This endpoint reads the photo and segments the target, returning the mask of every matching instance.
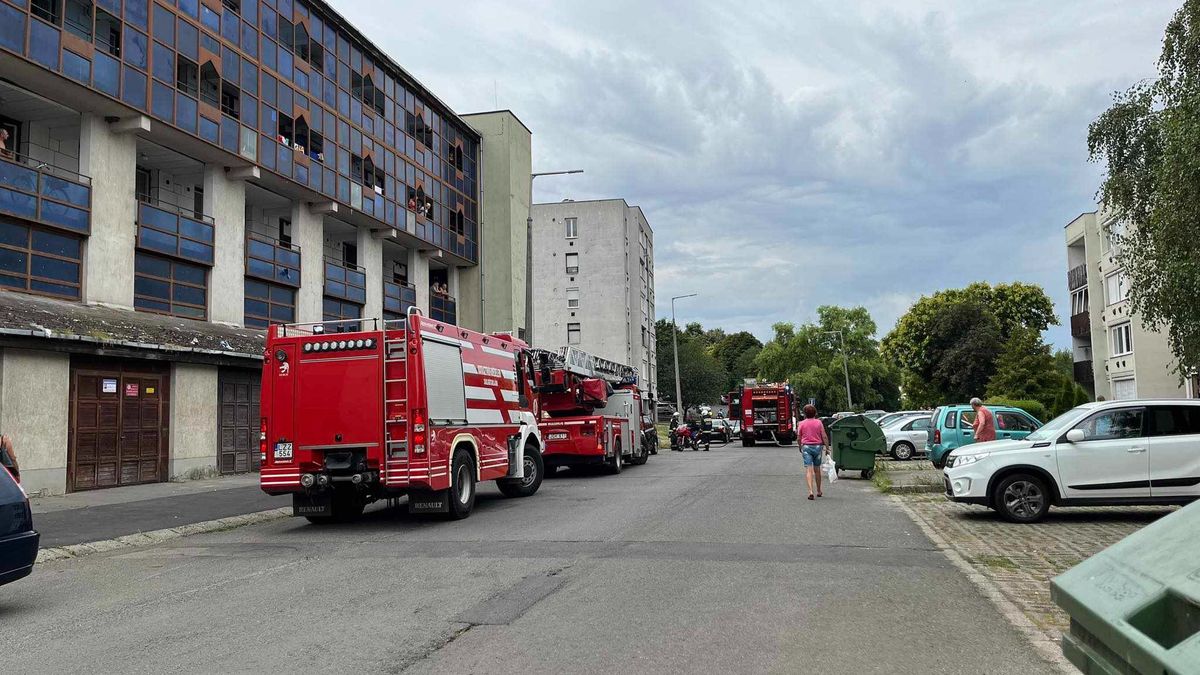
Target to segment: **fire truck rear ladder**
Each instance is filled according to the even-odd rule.
[[[407,320],[384,321],[383,342],[383,400],[384,408],[385,470],[383,479],[384,484],[407,484],[411,478],[408,442],[408,405],[409,393],[407,371]]]

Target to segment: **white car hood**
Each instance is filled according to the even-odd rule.
[[[953,451],[954,455],[959,457],[987,453],[991,453],[1029,449],[1035,443],[1022,439],[1020,440],[999,440],[972,444],[958,448]]]

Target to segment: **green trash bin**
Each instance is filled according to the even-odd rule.
[[[828,428],[830,437],[832,458],[838,471],[847,470],[859,470],[862,478],[869,479],[874,476],[876,453],[882,453],[886,445],[886,439],[880,427],[872,420],[861,415],[851,415],[836,421]]]
[[[1132,674],[1177,675],[1200,673],[1200,562],[1200,502],[1161,519],[1100,552],[1051,581],[1051,598],[1071,616],[1070,631],[1062,637],[1062,650],[1067,659],[1086,674]]]

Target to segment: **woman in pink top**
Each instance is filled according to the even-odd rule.
[[[798,432],[803,462],[806,472],[806,480],[809,492],[808,499],[814,500],[814,481],[815,483],[815,495],[819,497],[823,496],[821,488],[821,469],[822,457],[828,450],[830,444],[827,432],[823,423],[816,416],[816,408],[812,405],[807,405],[802,409],[805,419],[798,424]]]

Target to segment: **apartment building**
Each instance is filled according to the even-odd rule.
[[[263,329],[269,322],[325,322],[332,331],[363,317],[401,317],[413,305],[440,320],[480,327],[458,311],[459,275],[479,262],[479,133],[320,0],[0,0],[0,284],[0,428],[15,441],[28,488],[64,492],[253,469],[257,463],[257,405]]]
[[[1165,334],[1145,327],[1132,312],[1127,301],[1128,283],[1115,258],[1114,235],[1119,234],[1121,223],[1101,210],[1080,214],[1066,226],[1068,288],[1071,294],[1070,323],[1075,380],[1095,396],[1114,399],[1189,397],[1195,395],[1191,382],[1180,383]]]
[[[656,392],[654,261],[653,232],[640,207],[630,205],[623,199],[533,204],[532,212],[533,282],[533,339],[537,345],[547,347],[574,345],[598,356],[637,368],[644,391]]]

